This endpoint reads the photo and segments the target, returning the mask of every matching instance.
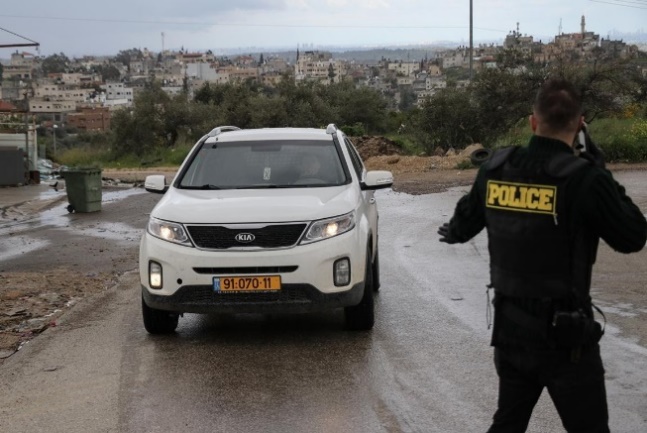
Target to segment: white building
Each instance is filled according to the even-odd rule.
[[[219,84],[226,84],[230,82],[229,72],[227,70],[220,68],[215,64],[211,63],[190,63],[186,65],[186,75],[195,80]]]
[[[73,101],[81,103],[83,102],[87,102],[90,96],[94,91],[93,89],[67,88],[60,85],[46,84],[44,85],[40,85],[35,88],[34,95],[37,98],[52,101]]]
[[[125,100],[129,103],[133,103],[133,89],[125,86],[123,83],[106,83],[100,87],[105,90],[106,94],[106,100]]]
[[[30,112],[35,113],[61,113],[76,112],[77,101],[48,101],[40,99],[31,99],[29,102]]]
[[[389,63],[387,67],[389,71],[392,71],[399,75],[408,76],[412,76],[416,74],[420,69],[420,63],[416,62],[393,62]]]
[[[327,84],[332,83],[338,83],[342,81],[344,74],[344,69],[342,61],[333,59],[331,53],[315,51],[308,51],[298,56],[295,66],[295,81],[301,81],[305,80],[318,81]]]

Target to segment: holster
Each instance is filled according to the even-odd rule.
[[[600,323],[589,317],[581,310],[575,311],[557,311],[554,313],[551,330],[555,342],[557,347],[567,349],[591,346],[599,342],[603,334],[602,327]]]

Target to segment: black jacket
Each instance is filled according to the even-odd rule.
[[[573,232],[576,228],[584,233],[593,246],[592,257],[586,259],[592,264],[595,260],[595,246],[599,237],[616,251],[624,253],[636,252],[644,248],[647,238],[647,221],[640,210],[625,193],[625,189],[615,181],[609,170],[589,165],[575,173],[564,187],[566,196],[578,199],[569,200],[561,210],[565,214],[560,219],[571,226],[567,228]],[[484,228],[488,228],[486,213],[487,180],[490,175],[486,164],[480,170],[469,194],[460,199],[451,220],[449,229],[452,237],[462,242],[466,242],[475,236]],[[528,146],[520,148],[508,159],[510,165],[523,171],[538,170],[559,154],[572,154],[571,147],[560,141],[537,136],[533,136]],[[551,345],[545,336],[527,329],[523,329],[506,318],[497,314],[497,324],[493,338],[493,345],[508,345],[542,347]],[[553,301],[531,297],[517,297],[510,300],[516,307],[529,314],[542,320],[549,321],[556,306]],[[586,289],[588,294],[589,277]]]

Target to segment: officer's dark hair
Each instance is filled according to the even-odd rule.
[[[544,125],[544,128],[554,132],[560,132],[570,130],[573,126],[573,122],[577,122],[581,115],[582,109],[581,97],[579,92],[571,82],[561,78],[554,78],[548,80],[542,85],[537,94],[534,102],[533,109]]]

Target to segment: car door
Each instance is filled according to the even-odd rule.
[[[374,191],[370,190],[363,190],[360,192],[361,202],[359,205],[361,214],[368,220],[372,235],[372,250],[374,254],[377,249],[377,234],[378,214],[376,201],[374,197]],[[363,181],[366,174],[366,170],[360,156],[352,142],[345,136],[344,142],[352,163],[353,169],[360,183]]]

